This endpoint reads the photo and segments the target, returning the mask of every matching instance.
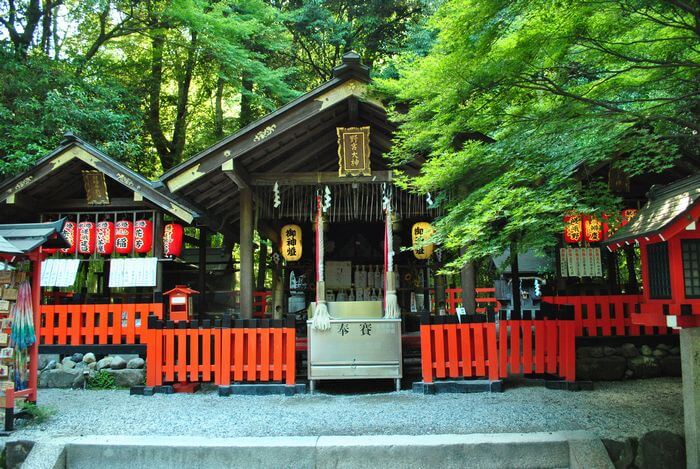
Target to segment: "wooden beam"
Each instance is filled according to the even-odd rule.
[[[232,158],[222,164],[221,169],[238,187],[240,189],[250,189],[251,186],[250,181],[250,176],[247,170],[240,164],[242,163],[236,161]]]
[[[147,201],[136,201],[131,198],[123,197],[125,198],[110,198],[110,204],[106,205],[88,204],[85,199],[66,199],[60,200],[55,203],[42,203],[41,210],[45,212],[49,210],[86,210],[97,211],[104,210],[108,211],[116,209],[132,209],[137,210],[146,208],[150,208],[158,209],[157,205],[148,203]]]
[[[253,269],[253,201],[251,189],[247,188],[240,190],[240,279],[240,317],[243,319],[251,319],[253,314],[253,287],[254,289]]]
[[[206,296],[207,292],[206,283],[206,277],[207,271],[206,267],[207,261],[207,245],[208,243],[207,228],[203,226],[199,228],[198,253],[198,286],[199,290],[198,301],[198,318],[204,318],[205,316],[207,305]]]
[[[277,182],[284,185],[311,185],[319,183],[322,184],[353,183],[384,182],[391,182],[393,179],[393,173],[390,169],[383,171],[373,171],[371,176],[345,177],[339,177],[337,172],[288,172],[280,173],[276,172],[256,173],[252,173],[252,185],[257,186],[272,186]]]

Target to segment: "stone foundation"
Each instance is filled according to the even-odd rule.
[[[653,347],[647,344],[637,345],[630,343],[625,343],[620,346],[582,346],[577,348],[576,355],[576,378],[581,380],[602,381],[614,381],[628,379],[640,379],[664,376],[681,377],[681,363],[680,350],[679,346],[662,343]]]

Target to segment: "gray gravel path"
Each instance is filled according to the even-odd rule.
[[[410,392],[352,395],[317,395],[246,397],[240,396],[220,397],[214,393],[144,396],[130,396],[128,391],[40,390],[40,405],[55,407],[57,413],[45,424],[27,426],[13,434],[12,438],[42,439],[51,437],[106,434],[145,435],[193,435],[217,437],[303,435],[416,434],[446,434],[572,430],[588,430],[602,437],[618,439],[625,436],[640,436],[647,431],[663,429],[683,434],[683,421],[680,379],[661,378],[613,383],[597,383],[594,391],[573,392],[549,390],[539,387],[520,387],[498,394],[448,394],[425,396]]]

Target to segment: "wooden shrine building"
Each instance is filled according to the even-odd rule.
[[[240,245],[240,316],[247,319],[253,314],[254,270],[254,230],[262,239],[271,241],[277,266],[273,275],[273,312],[293,312],[288,299],[297,297],[300,310],[312,294],[314,269],[313,223],[318,195],[324,199],[325,226],[329,231],[325,247],[326,257],[335,269],[351,268],[366,280],[368,273],[379,274],[379,266],[384,263],[382,252],[384,213],[382,207],[383,196],[390,197],[395,211],[395,238],[400,246],[411,246],[411,223],[430,221],[439,211],[429,207],[426,197],[402,191],[393,185],[393,172],[383,154],[389,151],[395,126],[388,119],[383,105],[368,92],[369,70],[355,53],[344,54],[342,64],[334,69],[331,80],[226,138],[164,174],[161,180],[170,192],[206,210],[209,217],[219,223],[218,229],[233,233]],[[395,251],[405,285],[404,296],[399,291],[399,303],[408,310],[418,291],[418,302],[428,302],[426,261],[419,261],[409,252],[401,252],[397,245]],[[282,229],[285,225],[299,227],[300,247],[287,253],[280,249]],[[380,291],[356,291],[347,279],[334,286],[331,280],[331,294],[343,297],[379,295]],[[421,163],[418,159],[399,168],[408,174],[417,174]],[[286,267],[280,262],[281,256],[287,258]]]

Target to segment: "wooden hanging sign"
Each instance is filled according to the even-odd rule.
[[[370,126],[363,127],[350,127],[346,128],[342,127],[337,127],[339,164],[339,177],[356,176],[371,176],[370,159]]]

